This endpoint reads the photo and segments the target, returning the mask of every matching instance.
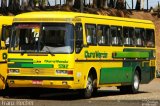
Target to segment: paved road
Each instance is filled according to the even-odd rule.
[[[140,86],[140,90],[138,94],[126,94],[119,92],[116,88],[110,87],[112,88],[101,88],[98,93],[98,95],[90,99],[83,99],[78,96],[76,92],[68,93],[55,93],[55,92],[52,94],[41,94],[40,98],[35,98],[31,99],[28,93],[26,94],[18,93],[18,94],[16,93],[20,91],[15,91],[13,92],[17,94],[10,97],[0,97],[0,106],[160,106],[160,79],[155,79],[149,84],[142,85]]]

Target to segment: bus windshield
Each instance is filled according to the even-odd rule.
[[[45,23],[41,24],[16,24],[13,29],[10,44],[9,52],[25,52],[27,53],[32,52],[51,53],[71,53],[73,50],[73,29],[73,25],[69,24],[57,23],[53,23],[47,24],[49,23]]]

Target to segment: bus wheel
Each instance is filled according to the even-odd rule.
[[[131,86],[130,87],[130,92],[133,93],[137,93],[139,89],[140,80],[138,71],[135,71],[133,78],[133,81]]]
[[[132,82],[132,84],[127,86],[123,86],[119,87],[120,91],[126,93],[137,93],[139,89],[140,80],[138,71],[135,71]]]
[[[91,97],[94,89],[93,88],[93,79],[92,75],[89,75],[87,80],[87,84],[85,89],[83,90],[82,91],[82,96],[87,99]]]

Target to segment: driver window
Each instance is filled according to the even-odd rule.
[[[76,41],[76,53],[79,53],[81,51],[83,44],[83,27],[81,23],[76,23],[75,27]]]

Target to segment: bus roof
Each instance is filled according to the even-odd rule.
[[[0,21],[1,19],[0,24],[0,25],[4,24],[5,25],[11,25],[13,20],[14,16],[0,16]]]
[[[33,22],[32,18],[33,19],[38,21],[42,20],[41,21],[43,20],[44,23],[46,21],[42,19],[54,19],[52,18],[56,19],[60,18],[63,19],[61,18],[67,19],[71,19],[84,17],[85,18],[90,18],[105,19],[120,21],[136,22],[137,24],[137,22],[147,24],[153,24],[153,22],[148,20],[142,20],[138,19],[126,18],[121,17],[109,16],[98,15],[92,14],[82,13],[72,12],[54,11],[49,11],[45,12],[41,11],[42,12],[33,12],[23,13],[16,16],[15,17],[14,22],[18,22],[18,21],[22,22],[26,20],[28,22]]]

